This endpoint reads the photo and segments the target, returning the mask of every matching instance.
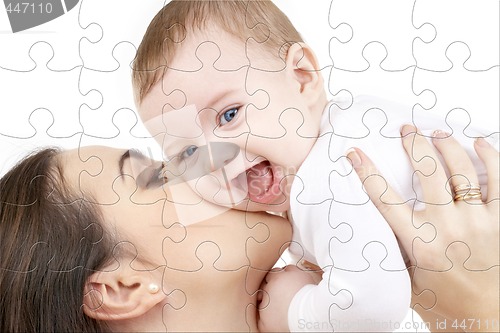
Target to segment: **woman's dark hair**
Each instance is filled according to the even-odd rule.
[[[106,331],[107,327],[103,323],[86,316],[83,310],[83,296],[85,282],[90,275],[104,266],[112,259],[113,244],[109,234],[105,232],[99,210],[87,201],[77,197],[76,190],[72,190],[64,181],[58,149],[48,148],[33,153],[25,158],[0,179],[0,332]]]

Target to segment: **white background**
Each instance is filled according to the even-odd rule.
[[[448,115],[487,128],[487,133],[498,132],[499,114],[499,0],[468,1],[394,0],[324,0],[318,1],[280,0],[275,2],[290,18],[305,39],[317,53],[330,96],[371,94],[413,105],[415,114],[424,107],[444,118]],[[15,34],[11,33],[6,11],[0,7],[0,174],[10,167],[15,160],[34,147],[47,144],[73,147],[84,144],[101,144],[117,146],[147,146],[157,153],[153,144],[142,138],[149,136],[136,117],[130,84],[130,65],[147,24],[165,1],[82,0],[77,6],[65,15],[43,25]]]
[[[368,93],[412,105],[417,119],[419,110],[428,109],[444,118],[448,116],[485,128],[487,134],[499,131],[499,0],[378,0],[324,0],[316,1],[280,0],[275,2],[288,16],[318,55],[328,91],[331,97]],[[130,62],[149,22],[165,1],[82,0],[74,9],[58,19],[20,33],[12,34],[5,9],[0,7],[0,174],[4,173],[25,153],[40,145],[55,145],[71,148],[81,145],[98,144],[126,147],[138,146],[150,149],[157,158],[161,154],[136,117],[130,82]],[[407,331],[424,331],[419,328]]]

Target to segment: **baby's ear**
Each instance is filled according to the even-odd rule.
[[[286,70],[299,85],[300,92],[305,97],[312,102],[314,102],[324,94],[324,84],[318,61],[314,52],[306,43],[294,43],[288,50],[286,58]]]
[[[84,287],[83,304],[83,309],[85,314],[90,317],[99,320],[107,321],[128,319],[138,317],[144,314],[150,310],[156,305],[164,300],[166,296],[161,289],[161,285],[151,283],[151,276],[144,272],[140,272],[129,269],[126,270],[120,269],[118,270],[95,272],[89,277]]]

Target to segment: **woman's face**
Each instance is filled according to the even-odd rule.
[[[202,200],[185,184],[170,185],[161,177],[161,162],[153,161],[135,152],[104,147],[83,147],[65,152],[61,156],[65,179],[69,181],[79,195],[96,204],[102,212],[109,231],[117,233],[119,239],[127,242],[121,245],[132,249],[136,254],[130,265],[140,270],[162,271],[163,289],[167,293],[177,288],[187,293],[187,288],[198,289],[192,294],[201,295],[209,289],[213,292],[224,292],[228,287],[226,278],[235,279],[238,275],[245,282],[241,287],[246,294],[252,294],[258,289],[265,274],[275,263],[291,238],[291,225],[282,218],[262,213],[252,213],[219,207]],[[223,274],[231,271],[236,274]]]

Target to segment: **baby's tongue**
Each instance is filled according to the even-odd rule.
[[[249,198],[253,201],[259,201],[260,197],[267,192],[273,182],[273,175],[271,167],[269,162],[263,162],[254,166],[247,171],[247,178],[248,190]]]

